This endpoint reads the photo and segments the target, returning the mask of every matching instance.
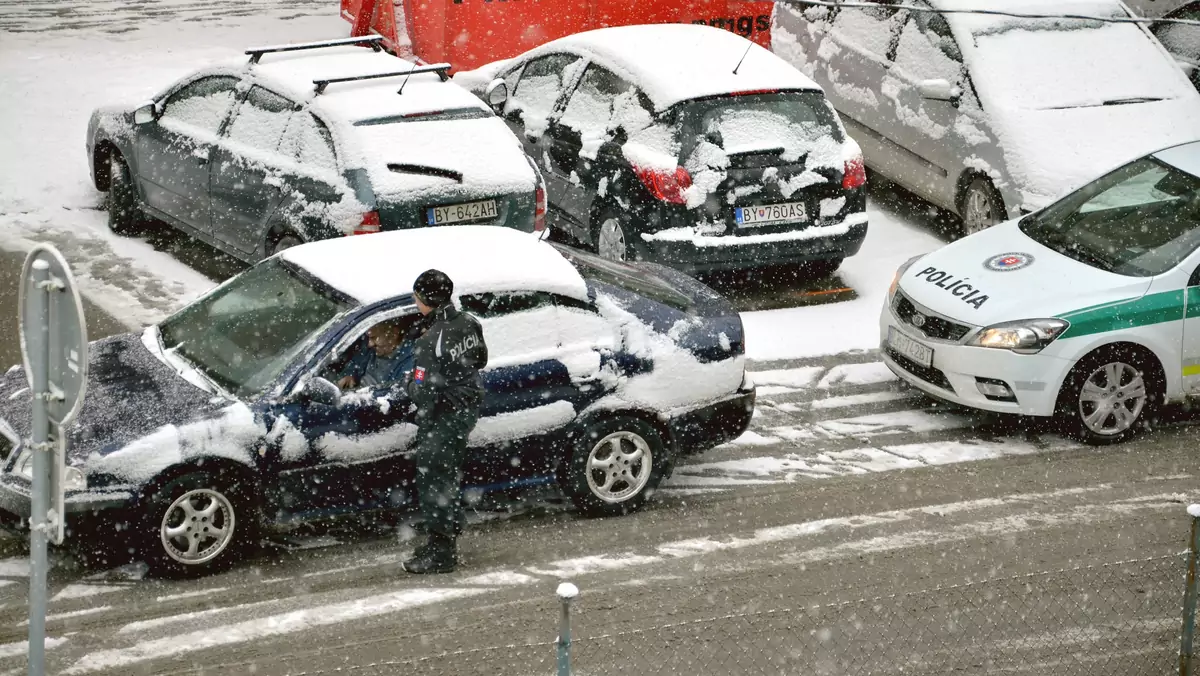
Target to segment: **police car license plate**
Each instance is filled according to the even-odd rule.
[[[932,367],[933,357],[933,349],[918,342],[899,331],[894,327],[889,327],[888,334],[888,344],[897,352],[924,367]]]
[[[458,222],[491,219],[495,219],[499,213],[496,199],[490,199],[475,202],[431,207],[427,208],[427,221],[429,225],[440,225]]]
[[[807,220],[806,208],[803,202],[786,203],[735,208],[734,213],[736,221],[739,225],[752,227],[774,223],[785,222],[803,221]]]

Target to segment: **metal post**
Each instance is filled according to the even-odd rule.
[[[557,676],[570,676],[571,672],[570,665],[570,645],[571,641],[570,620],[570,603],[579,593],[578,589],[573,583],[563,582],[557,589],[557,594],[561,602],[560,628],[557,644]]]
[[[45,625],[48,566],[48,531],[46,520],[49,507],[49,433],[50,429],[46,397],[49,391],[49,328],[48,291],[45,283],[49,280],[49,264],[43,260],[35,260],[31,265],[34,288],[28,299],[36,325],[28,335],[27,345],[31,370],[33,403],[30,451],[33,457],[33,469],[31,501],[29,616],[29,676],[44,676]]]
[[[1188,551],[1186,580],[1179,660],[1179,676],[1193,676],[1195,673],[1193,665],[1193,640],[1195,629],[1197,602],[1197,560],[1200,555],[1200,503],[1188,506],[1188,513],[1191,518],[1191,527]]]

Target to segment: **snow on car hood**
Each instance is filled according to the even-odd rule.
[[[1135,104],[1044,110],[1007,109],[992,112],[993,126],[1003,148],[1010,173],[1021,189],[1045,198],[1043,205],[1127,162],[1165,147],[1200,138],[1200,96],[1189,96],[1178,99]]]
[[[1020,231],[1016,221],[1010,221],[965,238],[925,255],[911,265],[900,280],[899,287],[909,298],[931,310],[960,322],[980,326],[1015,320],[1052,317],[1077,309],[1115,300],[1140,296],[1148,289],[1151,279],[1123,276],[1098,269],[1067,257],[1039,244]]]
[[[385,198],[392,196],[408,201],[434,199],[442,197],[482,198],[534,192],[537,180],[520,143],[503,121],[496,117],[473,119],[410,121],[354,127],[363,152],[355,164],[366,168],[376,194]],[[462,183],[450,178],[388,169],[388,164],[403,164],[450,170],[462,173]]]
[[[1071,20],[1067,22],[964,13],[948,15],[980,101],[988,114],[1017,188],[1049,201],[1122,163],[1167,146],[1200,137],[1200,96],[1160,45],[1136,25]],[[1073,10],[1084,14],[1125,16],[1119,2],[1072,3]],[[961,9],[978,5],[966,0],[939,0],[940,4]],[[995,3],[993,8],[1013,10],[1013,3]],[[1035,10],[1038,5],[1022,2],[1020,11]]]
[[[191,424],[201,424],[223,415],[222,410],[230,404],[229,400],[214,396],[185,381],[176,371],[152,355],[146,348],[137,334],[123,334],[90,343],[88,358],[88,387],[82,408],[71,430],[69,455],[71,463],[77,465],[85,462],[90,472],[93,458],[111,464],[108,458],[123,454],[126,446],[144,445],[146,438],[164,436],[164,430],[174,431]],[[23,438],[29,434],[31,409],[30,393],[22,369],[14,369],[0,377],[0,414]]]

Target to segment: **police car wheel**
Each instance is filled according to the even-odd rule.
[[[626,416],[614,416],[591,423],[576,438],[563,479],[566,490],[579,510],[588,516],[610,516],[624,514],[638,510],[662,480],[669,465],[668,453],[658,432],[643,420]]]
[[[1075,366],[1064,385],[1059,401],[1059,413],[1069,424],[1069,432],[1080,440],[1093,445],[1104,445],[1122,442],[1138,432],[1150,416],[1158,395],[1155,375],[1147,370],[1140,355],[1128,350],[1111,350],[1086,357]]]
[[[257,521],[244,506],[252,503],[245,498],[246,491],[242,484],[227,473],[204,470],[189,473],[156,486],[145,495],[143,555],[152,575],[174,578],[199,576],[225,569],[241,558],[252,543],[256,541]]]
[[[108,223],[110,230],[116,234],[126,235],[135,233],[142,221],[141,209],[135,186],[129,169],[119,152],[112,150],[108,157],[109,167],[109,187],[107,199]]]

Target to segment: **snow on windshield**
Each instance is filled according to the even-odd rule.
[[[708,131],[715,131],[720,134],[726,154],[752,153],[782,148],[781,159],[786,162],[794,162],[806,154],[808,168],[821,167],[840,167],[841,155],[841,145],[831,134],[831,130],[828,126],[812,121],[796,121],[789,116],[775,111],[748,106],[730,106],[709,117]]]
[[[438,199],[445,197],[481,197],[534,192],[535,177],[519,143],[501,119],[494,117],[462,120],[414,120],[354,127],[360,148],[355,161],[366,168],[376,194],[382,197],[400,197],[407,201]],[[387,165],[400,163],[461,172],[463,181],[428,174],[392,171]]]
[[[1059,28],[1047,21],[1023,20],[976,28],[973,32],[976,48],[971,67],[978,93],[992,105],[1014,108],[1039,109],[1098,106],[1107,101],[1144,98],[1175,98],[1187,93],[1187,85],[1176,66],[1164,56],[1152,40],[1135,25],[1072,22]]]

